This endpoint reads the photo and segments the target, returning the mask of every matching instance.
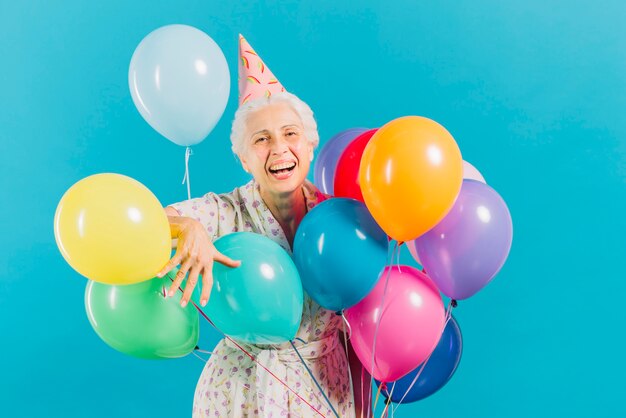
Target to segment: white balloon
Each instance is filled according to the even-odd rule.
[[[483,176],[482,175],[473,165],[466,161],[463,161],[463,178],[465,179],[469,179],[478,181],[486,184],[486,182]]]
[[[133,101],[143,118],[157,131],[171,141],[182,146],[190,146],[203,141],[220,119],[226,106],[230,90],[230,73],[224,54],[214,40],[202,31],[190,26],[176,24],[162,27],[148,34],[136,48],[130,62],[128,78],[130,91]]]

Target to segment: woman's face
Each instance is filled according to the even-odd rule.
[[[251,173],[263,191],[276,194],[293,192],[301,187],[308,173],[313,155],[313,147],[305,136],[302,122],[296,112],[287,103],[275,103],[258,110],[248,116],[244,141],[244,150],[240,157],[244,168]]]

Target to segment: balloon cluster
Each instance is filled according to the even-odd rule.
[[[184,356],[194,349],[198,340],[199,323],[198,312],[192,308],[182,308],[175,298],[167,298],[165,289],[171,285],[170,277],[154,278],[169,259],[171,243],[169,224],[160,202],[146,187],[131,178],[117,174],[98,174],[80,180],[65,193],[58,205],[54,221],[55,238],[60,251],[70,266],[89,279],[85,295],[87,316],[96,333],[110,346],[124,353],[144,358],[168,358]],[[195,145],[205,139],[221,117],[227,103],[230,87],[230,75],[224,55],[216,43],[202,31],[186,25],[169,25],[157,29],[146,36],[137,47],[131,59],[128,75],[130,93],[139,112],[150,125],[170,141],[183,146]]]
[[[195,310],[181,307],[174,298],[166,298],[166,289],[171,282],[168,278],[159,279],[154,277],[169,259],[171,242],[169,225],[164,211],[158,200],[145,186],[133,179],[122,175],[106,173],[90,176],[74,184],[62,197],[57,207],[54,220],[54,229],[57,245],[68,264],[82,275],[90,279],[85,290],[85,304],[88,318],[95,331],[107,344],[121,352],[143,358],[168,358],[184,356],[194,349],[198,341],[199,317]]]
[[[425,117],[409,116],[393,120],[378,129],[353,128],[340,133],[326,143],[315,165],[314,182],[323,192],[337,196],[314,208],[301,223],[294,244],[294,258],[299,269],[305,290],[322,306],[337,311],[343,311],[351,329],[351,343],[362,364],[378,382],[384,395],[394,402],[412,402],[433,394],[450,379],[460,362],[462,341],[458,322],[444,309],[441,293],[450,298],[453,307],[457,300],[469,298],[489,283],[499,271],[507,258],[512,243],[512,220],[506,204],[494,189],[487,185],[479,171],[463,160],[458,146],[451,134],[441,125]],[[423,272],[409,266],[386,266],[388,239],[406,245],[417,262],[424,267]]]
[[[507,258],[512,242],[512,222],[507,206],[476,169],[462,159],[458,144],[444,127],[425,117],[409,116],[396,119],[377,129],[354,128],[340,133],[325,144],[315,165],[315,182],[322,191],[337,196],[314,207],[302,221],[295,236],[293,261],[282,248],[266,237],[250,233],[236,233],[221,237],[214,244],[223,254],[242,261],[241,267],[231,269],[215,263],[213,287],[207,310],[219,330],[231,337],[251,343],[274,344],[293,340],[300,325],[304,290],[323,307],[344,314],[351,328],[351,344],[364,367],[380,382],[382,391],[393,403],[420,400],[440,389],[451,377],[460,361],[462,341],[457,321],[444,309],[441,292],[454,301],[471,297],[493,279]],[[122,352],[144,358],[168,358],[184,356],[196,347],[199,333],[198,310],[165,296],[171,277],[154,278],[170,257],[170,228],[161,204],[143,184],[119,174],[99,174],[80,180],[61,198],[54,219],[55,238],[62,255],[75,270],[89,279],[85,294],[87,317],[98,335],[110,346]],[[169,25],[152,32],[138,45],[130,64],[129,85],[134,103],[145,120],[166,138],[179,145],[190,146],[203,140],[221,117],[227,101],[230,82],[228,68],[222,52],[212,39],[197,29],[182,25]],[[387,261],[390,239],[406,245],[424,271],[408,266],[393,266]]]
[[[187,355],[196,347],[199,337],[199,314],[193,306],[180,307],[180,297],[166,297],[176,269],[163,278],[154,277],[169,260],[171,241],[169,224],[159,201],[145,186],[133,179],[119,174],[97,174],[78,181],[64,195],[58,205],[54,221],[55,238],[59,249],[70,266],[89,279],[85,293],[85,305],[89,321],[102,340],[118,351],[141,358],[172,358]],[[215,241],[215,245],[221,252],[242,261],[242,267],[234,269],[215,263],[212,296],[205,310],[221,332],[246,342],[272,344],[293,340],[300,325],[303,302],[303,291],[298,271],[286,251],[268,238],[258,234],[243,232],[226,235]],[[191,299],[198,305],[197,287]]]
[[[85,306],[90,323],[102,340],[118,351],[142,358],[171,358],[187,355],[195,348],[199,337],[198,291],[192,296],[195,306],[180,307],[180,297],[168,298],[167,292],[176,271],[163,278],[154,277],[169,260],[171,243],[169,223],[159,201],[146,187],[131,178],[117,174],[98,174],[79,181],[68,190],[59,202],[54,221],[55,238],[60,251],[70,266],[89,279],[85,294]],[[222,51],[208,35],[193,27],[182,25],[168,25],[151,32],[138,45],[132,57],[128,74],[131,96],[141,115],[153,128],[175,144],[189,147],[204,140],[220,118],[226,105],[230,88],[229,70]],[[285,250],[265,236],[249,233],[235,233],[220,238],[214,244],[221,252],[242,261],[242,267],[231,269],[218,263],[214,265],[212,294],[206,310],[217,328],[226,335],[250,343],[276,344],[293,340],[300,325],[303,306],[303,290],[297,269]]]

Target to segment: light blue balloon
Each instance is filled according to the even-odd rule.
[[[217,44],[205,33],[193,27],[184,25],[168,25],[155,30],[146,36],[137,47],[131,59],[129,70],[129,88],[135,105],[144,119],[157,131],[171,141],[182,146],[191,146],[204,140],[215,126],[221,117],[227,104],[230,88],[230,78],[229,69],[223,53]]]
[[[300,272],[304,289],[322,307],[335,311],[346,309],[356,304],[371,291],[379,279],[379,275],[387,263],[388,237],[371,215],[363,203],[353,199],[341,198],[333,198],[320,203],[307,214],[298,228],[294,241],[294,260]]]
[[[241,265],[233,269],[217,262],[213,266],[213,284],[210,298],[205,311],[209,317],[223,333],[236,339],[255,344],[279,344],[293,339],[300,325],[303,306],[303,291],[298,271],[288,253],[274,241],[262,235],[249,232],[239,232],[223,236],[214,242],[215,247],[223,254],[235,260],[241,260]]]

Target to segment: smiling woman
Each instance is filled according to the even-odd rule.
[[[202,280],[201,305],[207,305],[212,285],[212,269],[214,261],[236,268],[240,264],[220,253],[213,244],[215,239],[233,232],[246,231],[265,235],[291,253],[295,232],[308,210],[328,197],[306,179],[319,137],[313,113],[307,104],[285,90],[241,36],[240,91],[240,107],[235,115],[231,136],[232,148],[246,171],[254,177],[249,183],[226,194],[208,193],[202,197],[174,204],[166,208],[173,238],[178,238],[177,252],[161,273],[165,273],[180,264],[180,269],[170,290],[171,296],[189,272],[181,304],[186,305],[200,276]],[[218,343],[199,380],[194,399],[193,416],[308,416],[312,415],[354,417],[361,407],[355,404],[346,353],[340,341],[341,317],[321,307],[305,294],[301,324],[293,342],[297,351],[288,343],[277,345],[239,344],[256,359],[251,361],[232,340],[223,340]],[[361,377],[361,367],[353,354],[353,375]],[[280,381],[297,391],[298,397],[282,386]],[[324,395],[315,384],[316,379]],[[327,395],[330,405],[323,400]]]

